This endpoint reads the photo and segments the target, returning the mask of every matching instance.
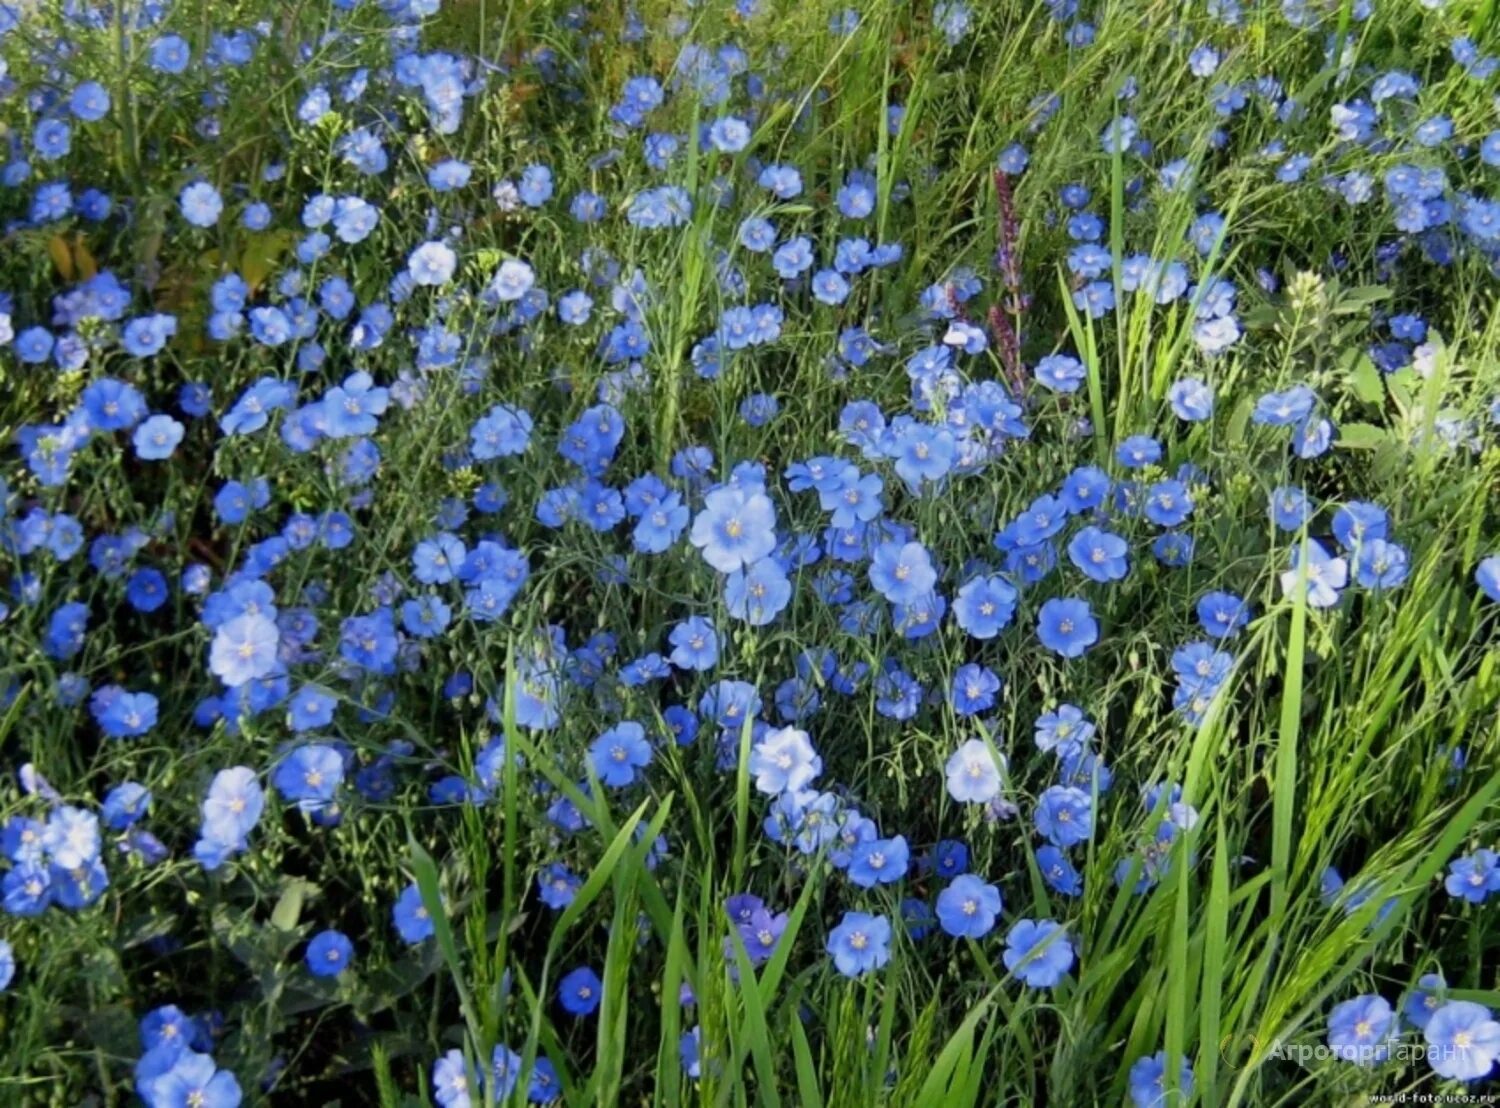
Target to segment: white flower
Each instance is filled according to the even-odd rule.
[[[947,788],[954,800],[963,803],[988,803],[1000,794],[1003,759],[999,765],[988,745],[980,739],[967,740],[951,757],[946,764]]]

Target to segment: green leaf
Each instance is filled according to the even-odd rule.
[[[1391,298],[1392,290],[1385,286],[1362,286],[1342,292],[1338,297],[1331,310],[1336,315],[1363,313],[1372,305]]]
[[[931,1071],[918,1093],[915,1102],[918,1108],[946,1108],[951,1086],[962,1085],[973,1058],[973,1035],[980,1021],[1001,992],[1002,986],[997,985],[971,1009],[959,1027],[954,1031],[934,1062]]]
[[[757,1086],[762,1104],[769,1108],[779,1108],[781,1101],[776,1086],[776,1072],[772,1058],[767,1020],[759,986],[741,935],[737,928],[729,928],[729,935],[733,943],[739,975],[739,994],[744,1004],[744,1017],[739,1037],[748,1044],[757,1075]]]
[[[819,1086],[817,1073],[806,1032],[800,1019],[794,1013],[788,1021],[793,1048],[798,1091],[800,1102],[806,1108],[823,1108],[824,1100]]]
[[[288,881],[271,915],[271,925],[282,931],[292,932],[297,926],[305,899],[317,893],[317,886],[305,879],[295,878]]]
[[[1341,425],[1338,429],[1336,444],[1344,449],[1363,450],[1373,450],[1385,445],[1390,441],[1390,432],[1384,428],[1366,423],[1350,423]]]
[[[1304,533],[1293,595],[1291,626],[1282,673],[1283,684],[1272,785],[1272,879],[1270,893],[1273,943],[1277,935],[1276,929],[1285,917],[1289,902],[1291,879],[1291,858],[1296,808],[1307,623],[1307,578],[1309,563],[1307,539]]]
[[[280,258],[290,247],[292,240],[290,233],[285,231],[275,231],[252,236],[240,257],[240,274],[253,294],[277,267]]]
[[[480,1056],[486,1056],[490,1044],[483,1042],[480,1022],[466,983],[467,979],[461,961],[451,921],[440,891],[438,870],[432,858],[413,837],[409,836],[408,847],[414,873],[423,904],[433,922],[435,935],[460,1002],[460,1006],[470,1033],[472,1049]]]
[[[1368,356],[1361,354],[1354,363],[1349,375],[1350,386],[1356,397],[1365,404],[1376,405],[1383,403],[1386,395],[1379,370]]]

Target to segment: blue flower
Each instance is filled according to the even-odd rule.
[[[802,192],[802,180],[800,172],[793,166],[783,165],[768,165],[761,170],[757,179],[757,184],[771,192],[780,200],[791,200]]]
[[[295,388],[272,377],[262,377],[250,387],[221,419],[221,427],[226,435],[248,434],[261,429],[267,425],[270,412],[287,406],[295,396]]]
[[[1172,654],[1172,667],[1183,687],[1195,693],[1211,696],[1228,676],[1234,665],[1234,658],[1227,653],[1216,650],[1207,642],[1195,642],[1179,648]]]
[[[443,584],[453,580],[464,561],[467,551],[461,539],[454,534],[443,532],[418,543],[412,554],[413,574],[420,583],[431,585]]]
[[[1397,587],[1404,583],[1408,574],[1408,556],[1406,550],[1398,544],[1379,538],[1367,539],[1356,547],[1353,559],[1353,569],[1356,581],[1362,587],[1372,589],[1388,589]]]
[[[535,275],[531,266],[523,260],[513,258],[504,260],[499,266],[488,287],[490,292],[502,303],[521,301],[535,284]]]
[[[177,317],[169,314],[158,313],[132,319],[125,324],[121,334],[121,344],[125,351],[135,357],[147,357],[155,355],[165,348],[167,341],[178,333]]]
[[[845,465],[834,480],[838,483],[818,488],[821,506],[831,513],[830,523],[833,527],[841,529],[853,528],[873,521],[879,517],[883,507],[881,497],[883,482],[877,474],[861,474],[855,465]]]
[[[898,475],[916,492],[920,492],[924,484],[940,482],[951,470],[956,454],[956,440],[947,428],[911,423],[892,436],[886,451],[895,459],[894,467]]]
[[[735,571],[725,580],[724,593],[727,609],[732,617],[743,620],[752,626],[763,626],[771,622],[789,603],[792,593],[792,585],[786,573],[774,558],[767,557],[755,562],[743,571]]]
[[[111,738],[131,738],[145,734],[156,724],[158,716],[158,702],[155,696],[147,692],[132,693],[115,686],[109,686],[96,692],[91,700],[91,709],[102,731]]]
[[[344,776],[344,758],[338,750],[328,744],[314,743],[295,747],[278,765],[271,778],[273,785],[285,800],[295,802],[302,811],[311,813],[323,810],[332,803]]]
[[[471,1108],[473,1101],[471,1094],[478,1094],[480,1087],[480,1079],[467,1064],[462,1051],[453,1048],[435,1062],[432,1074],[432,1083],[435,1101],[444,1108]]]
[[[1495,131],[1486,136],[1484,140],[1480,143],[1479,152],[1481,160],[1487,165],[1494,167],[1500,166],[1500,131]]]
[[[177,1108],[182,1105],[197,1108],[239,1108],[242,1092],[235,1077],[230,1071],[217,1069],[212,1056],[184,1047],[167,1047],[162,1059],[166,1069],[143,1077],[138,1070],[137,1091],[150,1108]],[[142,1059],[142,1068],[147,1070],[146,1059]]]
[[[547,202],[553,195],[553,177],[549,167],[539,164],[531,164],[523,169],[518,187],[518,194],[523,203],[530,207],[539,207]]]
[[[101,859],[96,858],[76,868],[66,869],[56,864],[52,866],[54,901],[63,908],[76,911],[96,903],[109,884],[109,877]]]
[[[408,260],[407,272],[414,283],[420,286],[441,286],[451,281],[457,266],[457,256],[452,249],[442,242],[430,241],[422,244],[413,250]]]
[[[856,170],[849,173],[843,186],[838,190],[835,198],[838,209],[847,219],[864,219],[873,213],[876,201],[876,182],[874,176],[864,171]]]
[[[244,849],[248,834],[258,822],[264,808],[264,796],[253,771],[245,767],[235,767],[217,772],[201,807],[202,818],[201,837],[216,865],[227,854]]]
[[[1333,533],[1340,546],[1351,551],[1373,540],[1388,539],[1389,517],[1385,509],[1377,504],[1359,501],[1350,501],[1343,504],[1335,511],[1332,522]]]
[[[1066,975],[1072,967],[1074,960],[1073,946],[1060,924],[1051,920],[1022,919],[1011,928],[1006,937],[1007,947],[1002,958],[1008,971],[1031,988],[1048,988],[1056,986]]]
[[[1127,115],[1121,115],[1107,124],[1101,136],[1101,146],[1106,154],[1126,153],[1136,142],[1138,128],[1134,119]]]
[[[1111,488],[1111,482],[1105,471],[1093,466],[1085,466],[1072,470],[1064,481],[1060,498],[1046,498],[1047,503],[1042,509],[1050,514],[1054,506],[1060,506],[1065,513],[1081,513],[1093,510],[1103,503]],[[1036,510],[1040,502],[1034,502],[1028,514]],[[1035,529],[1028,528],[1028,534],[1037,533]]]
[[[574,290],[559,298],[556,305],[556,310],[559,320],[571,326],[580,326],[588,322],[591,316],[594,303],[593,299],[581,290]]]
[[[1060,848],[1047,844],[1037,849],[1035,856],[1037,866],[1049,888],[1058,893],[1068,896],[1076,896],[1081,894],[1083,887],[1082,877]]]
[[[960,840],[942,840],[933,847],[927,866],[934,872],[945,877],[952,877],[968,872],[969,854],[967,846]]]
[[[504,405],[496,405],[474,424],[471,434],[471,450],[477,461],[523,454],[529,445],[533,423],[529,413],[523,409]]]
[[[562,910],[572,903],[578,890],[582,884],[582,880],[561,864],[554,863],[547,866],[538,874],[537,881],[539,899],[548,906],[556,910]]]
[[[212,227],[217,223],[223,209],[223,201],[217,190],[209,183],[200,181],[190,184],[183,189],[179,197],[179,205],[185,219],[194,226],[202,228]]]
[[[491,1054],[490,1073],[493,1080],[490,1087],[497,1103],[506,1103],[517,1085],[523,1060],[519,1055],[504,1044],[496,1044]]]
[[[1310,522],[1315,512],[1305,493],[1300,487],[1284,487],[1276,488],[1271,494],[1269,505],[1270,518],[1278,529],[1288,532],[1298,532]]]
[[[347,244],[356,244],[364,241],[375,230],[380,218],[379,210],[358,196],[347,196],[339,199],[334,205],[333,222],[338,239]]]
[[[312,938],[305,953],[305,961],[310,973],[317,977],[335,977],[342,973],[352,959],[354,952],[353,944],[347,936],[335,930],[325,930]]]
[[[74,116],[84,122],[96,122],[101,119],[109,112],[111,105],[110,95],[103,85],[96,81],[82,81],[75,87],[69,101],[69,109]]]
[[[558,998],[565,1011],[576,1017],[592,1014],[599,1006],[602,996],[602,983],[596,973],[588,966],[581,966],[571,971],[560,980],[558,987]]]
[[[1365,905],[1378,890],[1378,886],[1365,882],[1348,886],[1335,868],[1329,865],[1321,874],[1321,900],[1330,907],[1341,903],[1345,914],[1352,915]],[[1375,926],[1384,921],[1396,907],[1396,897],[1390,896],[1382,903],[1371,925]]]
[[[761,491],[750,491],[734,486],[725,486],[709,492],[705,498],[705,507],[693,521],[690,540],[714,569],[727,574],[743,569],[767,557],[776,547],[775,511],[768,497]]]
[[[909,861],[909,850],[905,837],[898,835],[890,839],[874,839],[859,843],[853,849],[847,871],[850,882],[862,888],[871,888],[878,884],[890,884],[900,880],[905,876]]]
[[[1089,578],[1098,582],[1107,582],[1121,579],[1128,574],[1128,545],[1125,540],[1114,534],[1093,526],[1088,526],[1081,530],[1070,542],[1068,548],[1069,557],[1075,566]]]
[[[712,624],[701,617],[693,616],[675,626],[669,636],[669,642],[674,648],[670,656],[671,663],[679,669],[704,672],[713,668],[718,659],[718,639]]]
[[[274,348],[283,345],[294,337],[294,330],[290,319],[282,308],[275,306],[265,306],[253,309],[249,314],[251,336],[259,344]]]
[[[1080,388],[1087,376],[1085,367],[1078,359],[1069,355],[1053,354],[1040,359],[1035,368],[1034,373],[1038,381],[1051,390],[1066,393],[1074,393]]]
[[[1280,579],[1283,591],[1289,597],[1293,597],[1302,587],[1308,607],[1320,609],[1330,607],[1338,602],[1343,588],[1347,585],[1348,569],[1345,559],[1331,556],[1318,540],[1308,539],[1304,546],[1292,550],[1291,567],[1282,573]],[[1305,567],[1303,563],[1304,550],[1306,557]]]
[[[1180,525],[1190,516],[1195,506],[1191,493],[1182,481],[1175,479],[1168,479],[1152,484],[1147,491],[1144,512],[1147,519],[1158,526],[1173,527]]]
[[[299,732],[318,729],[331,723],[338,703],[336,697],[324,689],[310,685],[301,687],[292,697],[288,706],[288,726],[293,730]]]
[[[162,1067],[164,1071],[181,1047],[202,1045],[208,1030],[204,1021],[194,1020],[175,1005],[163,1005],[152,1010],[139,1020],[138,1033],[142,1049],[149,1054],[159,1054],[167,1060]],[[163,1052],[157,1050],[164,1046],[169,1049]]]
[[[890,924],[886,917],[846,910],[840,923],[829,934],[826,949],[833,959],[838,972],[848,977],[855,977],[881,968],[889,961]]]
[[[1428,1060],[1433,1070],[1440,1076],[1463,1081],[1475,1081],[1488,1075],[1500,1058],[1500,1023],[1493,1019],[1490,1010],[1479,1004],[1467,1001],[1450,1001],[1434,1012],[1423,1030],[1424,1038],[1429,1045]]]
[[[811,243],[806,237],[799,236],[785,242],[774,251],[772,257],[772,265],[778,276],[786,280],[792,280],[798,277],[815,263]]]
[[[97,817],[91,812],[63,804],[50,813],[43,832],[42,843],[54,866],[63,870],[74,870],[87,865],[98,859],[100,851],[100,835]]]
[[[1247,624],[1251,613],[1249,602],[1231,593],[1223,592],[1206,593],[1197,603],[1196,613],[1205,633],[1214,638],[1232,638]]]
[[[731,116],[715,120],[709,128],[709,140],[715,149],[724,153],[736,153],[744,149],[749,143],[752,134],[749,126],[744,120]]]
[[[953,602],[953,615],[960,628],[975,638],[983,640],[993,638],[1010,623],[1014,615],[1017,599],[1016,589],[998,575],[973,578],[960,587]]]
[[[926,549],[918,542],[884,542],[874,550],[869,571],[870,581],[880,595],[893,604],[911,604],[928,594],[936,583],[937,575]]]
[[[55,340],[51,332],[42,326],[34,326],[24,330],[15,338],[14,349],[17,357],[21,362],[29,364],[40,364],[46,362],[53,352]]]
[[[1300,423],[1308,417],[1317,399],[1316,394],[1306,386],[1299,385],[1280,393],[1273,392],[1263,395],[1258,400],[1252,414],[1253,422],[1273,426],[1288,426]]]
[[[140,392],[133,386],[113,378],[104,377],[94,381],[84,389],[81,399],[91,427],[98,431],[108,432],[127,429],[141,421],[147,414],[146,402]]]
[[[951,702],[956,714],[960,716],[970,716],[990,710],[994,705],[1002,685],[1000,678],[989,669],[981,665],[969,663],[955,671],[951,687]]]
[[[332,439],[374,434],[378,426],[378,417],[386,411],[389,395],[388,389],[375,386],[369,373],[359,371],[345,378],[342,384],[329,389],[322,400],[323,432]]]
[[[1433,973],[1423,975],[1418,981],[1417,986],[1404,999],[1401,1010],[1406,1019],[1419,1030],[1424,1029],[1432,1016],[1443,1003],[1442,995],[1446,988],[1446,984],[1441,974]]]
[[[1090,794],[1076,787],[1054,785],[1045,790],[1038,799],[1035,815],[1036,829],[1052,844],[1062,848],[1066,848],[1091,838],[1093,831],[1093,804]]]
[[[946,44],[954,47],[966,36],[970,26],[972,15],[967,5],[959,0],[942,0],[933,8],[933,26],[942,30]]]
[[[1125,439],[1117,446],[1115,454],[1117,461],[1126,468],[1142,468],[1157,463],[1162,458],[1162,447],[1158,441],[1146,435],[1134,435]]]
[[[956,878],[938,895],[936,903],[936,916],[943,930],[954,937],[976,939],[981,938],[992,930],[1002,909],[1002,898],[998,888],[973,875],[965,874]]]
[[[1130,1097],[1135,1108],[1165,1108],[1169,1103],[1169,1094],[1166,1088],[1167,1055],[1164,1050],[1153,1055],[1142,1057],[1132,1064],[1128,1076]],[[1192,1099],[1194,1080],[1190,1062],[1185,1058],[1180,1058],[1176,1091],[1177,1100],[1171,1103],[1187,1103]]]
[[[1015,546],[1030,547],[1041,543],[1059,534],[1066,524],[1070,509],[1064,500],[1046,495],[1035,498],[1014,523],[1011,537]]]
[[[834,269],[823,269],[814,274],[811,283],[812,296],[821,303],[832,306],[840,305],[848,296],[850,289],[848,281]]]
[[[1482,560],[1476,568],[1474,576],[1475,582],[1483,593],[1492,601],[1500,604],[1500,555],[1492,555]]]
[[[772,420],[779,411],[779,403],[773,396],[763,393],[757,393],[745,398],[740,407],[740,415],[750,427],[761,427]]]
[[[1001,172],[1014,176],[1025,171],[1029,163],[1029,155],[1025,148],[1019,143],[1013,143],[1001,151],[997,162],[997,166]]]
[[[424,902],[418,884],[412,883],[405,888],[394,903],[392,909],[392,921],[401,939],[408,944],[417,944],[432,936],[435,932],[435,924]]]
[[[0,902],[8,914],[23,917],[39,916],[52,902],[54,894],[50,875],[46,867],[34,861],[24,861],[10,868],[0,880]]]
[[[151,792],[137,782],[126,782],[112,788],[104,800],[101,810],[106,826],[116,832],[127,830],[146,814],[151,804]]]
[[[1394,1014],[1388,1002],[1376,995],[1365,995],[1337,1004],[1330,1013],[1328,1024],[1328,1043],[1335,1057],[1368,1067],[1388,1058],[1394,1034]]]
[[[1034,739],[1039,751],[1055,753],[1060,759],[1081,753],[1086,749],[1095,732],[1095,725],[1089,721],[1081,709],[1071,704],[1063,703],[1053,712],[1044,714],[1036,720]]]
[[[150,417],[136,427],[133,437],[133,443],[137,457],[147,461],[158,461],[170,458],[183,437],[185,429],[182,424],[170,416],[158,414]]]
[[[754,253],[766,253],[775,245],[776,235],[775,225],[768,219],[758,216],[751,216],[742,221],[737,236],[740,245]]]
[[[164,605],[168,597],[166,578],[157,569],[146,567],[134,571],[127,582],[126,599],[131,607],[140,612],[155,612]]]
[[[1078,658],[1091,646],[1098,641],[1099,629],[1087,602],[1077,598],[1053,598],[1043,604],[1038,617],[1038,637],[1044,646],[1065,658]]]
[[[633,545],[639,552],[651,554],[663,552],[672,546],[687,526],[689,510],[682,502],[680,495],[674,491],[643,512],[632,534]]]
[[[1500,892],[1500,856],[1493,851],[1482,848],[1470,855],[1456,859],[1449,863],[1449,873],[1445,881],[1445,888],[1452,897],[1476,904],[1483,903],[1491,893]]]
[[[595,774],[604,785],[614,788],[627,787],[637,779],[638,772],[652,762],[652,751],[641,724],[627,719],[602,733],[589,747],[590,757]]]
[[[259,613],[248,613],[229,620],[218,627],[210,647],[209,668],[227,687],[236,688],[276,671],[280,665],[280,632],[272,620]]]

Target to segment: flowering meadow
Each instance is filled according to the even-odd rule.
[[[1392,1095],[1500,1096],[1500,12],[1490,0],[10,0],[0,11],[0,1104],[232,1108],[237,1104],[674,1106],[1333,1105]]]

